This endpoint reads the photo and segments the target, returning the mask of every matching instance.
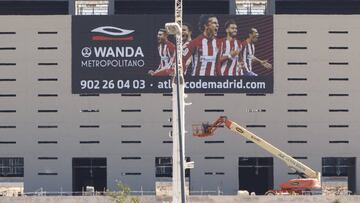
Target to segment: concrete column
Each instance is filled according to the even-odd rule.
[[[108,8],[108,15],[114,15],[115,13],[115,0],[107,0],[109,1]]]
[[[275,13],[275,8],[276,0],[267,0],[267,3],[265,13],[267,15],[274,15]]]
[[[75,10],[76,12],[75,5],[75,0],[68,0],[68,11],[69,15],[75,15]]]
[[[232,15],[236,15],[236,0],[229,0],[229,14]]]

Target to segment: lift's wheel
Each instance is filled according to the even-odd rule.
[[[265,195],[272,196],[276,195],[275,192],[271,191],[267,191],[265,194]]]
[[[313,195],[312,191],[309,189],[305,189],[303,192],[304,195]]]

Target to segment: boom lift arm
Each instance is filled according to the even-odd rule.
[[[316,179],[320,186],[321,178],[321,173],[314,170],[304,164],[293,158],[289,155],[272,145],[268,142],[261,138],[234,122],[230,120],[225,116],[221,116],[212,124],[204,124],[200,127],[203,129],[196,129],[199,131],[195,131],[193,135],[201,137],[209,136],[213,135],[217,128],[223,124],[228,128],[234,132],[239,134],[247,139],[251,141],[281,160],[290,168],[297,172],[298,174],[302,174],[303,178],[312,179]]]

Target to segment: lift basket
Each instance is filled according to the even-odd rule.
[[[205,137],[213,135],[211,134],[213,133],[209,132],[209,127],[210,127],[209,123],[203,123],[201,124],[193,124],[192,127],[193,136],[200,137]]]

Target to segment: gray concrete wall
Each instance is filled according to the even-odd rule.
[[[107,181],[109,189],[114,189],[116,180],[122,180],[134,190],[154,191],[155,181],[155,156],[171,156],[171,145],[162,142],[171,140],[168,136],[169,128],[164,128],[172,114],[162,110],[171,108],[171,97],[160,94],[143,94],[131,97],[119,94],[94,96],[71,95],[71,16],[0,16],[0,32],[17,32],[13,35],[0,35],[0,47],[16,47],[16,50],[0,50],[0,63],[16,63],[16,66],[0,66],[0,78],[15,78],[17,81],[1,81],[0,94],[16,94],[16,97],[0,97],[0,109],[16,109],[16,113],[0,113],[0,125],[15,125],[16,129],[0,129],[1,141],[16,141],[16,144],[0,144],[0,157],[25,157],[25,190],[30,192],[42,188],[47,191],[72,191],[72,165],[71,161],[73,157],[107,157]],[[205,121],[212,121],[220,115],[225,115],[242,125],[266,125],[266,128],[253,128],[249,129],[291,155],[308,158],[302,161],[316,170],[321,171],[321,157],[359,157],[360,150],[357,146],[359,139],[359,106],[360,94],[358,82],[360,75],[360,46],[356,41],[360,33],[360,16],[293,16],[282,15],[274,17],[274,93],[263,96],[253,96],[242,94],[226,94],[222,96],[206,96],[202,94],[190,94],[187,100],[194,103],[186,109],[186,129],[191,133],[191,125]],[[186,153],[195,163],[195,168],[191,172],[191,181],[190,186],[192,191],[208,190],[215,191],[219,188],[226,194],[236,194],[238,187],[238,157],[270,157],[268,153],[225,129],[218,129],[216,136],[202,139],[193,137],[189,133],[186,138]],[[274,186],[293,177],[287,173],[291,172],[281,161],[274,159]],[[347,50],[329,50],[328,46],[349,46]],[[224,160],[207,160],[204,156],[225,156]],[[224,140],[222,144],[205,144],[204,140]],[[125,140],[140,140],[141,144],[120,144]],[[306,140],[307,144],[289,144],[288,140]],[[288,46],[303,46],[308,48],[303,50],[289,50]],[[58,109],[57,113],[39,113],[38,110]],[[348,144],[329,144],[334,140],[348,140]],[[205,109],[224,109],[223,113],[205,112]],[[141,160],[121,160],[127,156],[139,156]],[[100,144],[80,144],[80,141],[100,141]],[[121,109],[141,109],[141,112],[122,112]],[[141,128],[122,128],[121,125],[141,125]],[[288,128],[287,125],[307,125],[307,128]],[[58,157],[58,160],[39,160],[38,157]],[[38,47],[57,47],[57,50],[38,50]],[[329,62],[348,62],[348,65],[329,65]],[[348,81],[329,81],[329,78],[348,78]],[[307,109],[307,112],[288,112],[288,109]],[[348,109],[348,112],[329,112],[329,109]],[[99,128],[80,128],[80,125],[99,125]],[[348,128],[329,128],[329,125],[348,125]],[[38,141],[57,141],[57,144],[38,144]],[[288,34],[287,31],[306,31],[306,34]],[[307,62],[307,65],[289,65],[288,62]],[[57,78],[57,81],[38,81],[39,78]],[[39,125],[57,125],[57,128],[38,128]],[[221,172],[225,175],[205,175],[204,172]],[[332,31],[348,31],[348,34],[328,34]],[[39,97],[38,94],[58,94],[54,97]],[[307,96],[287,96],[293,93],[307,93]],[[85,113],[80,110],[98,109],[99,112]],[[360,191],[360,176],[357,174],[357,190]],[[42,172],[58,173],[56,175],[37,175]],[[301,81],[292,81],[287,78],[307,78]],[[142,175],[125,175],[126,172],[138,172]],[[267,112],[250,112],[254,109],[265,109]],[[345,93],[350,96],[328,96],[334,94]],[[37,65],[40,63],[57,63],[57,65]],[[37,34],[44,31],[58,34]],[[356,174],[360,172],[358,161]]]

